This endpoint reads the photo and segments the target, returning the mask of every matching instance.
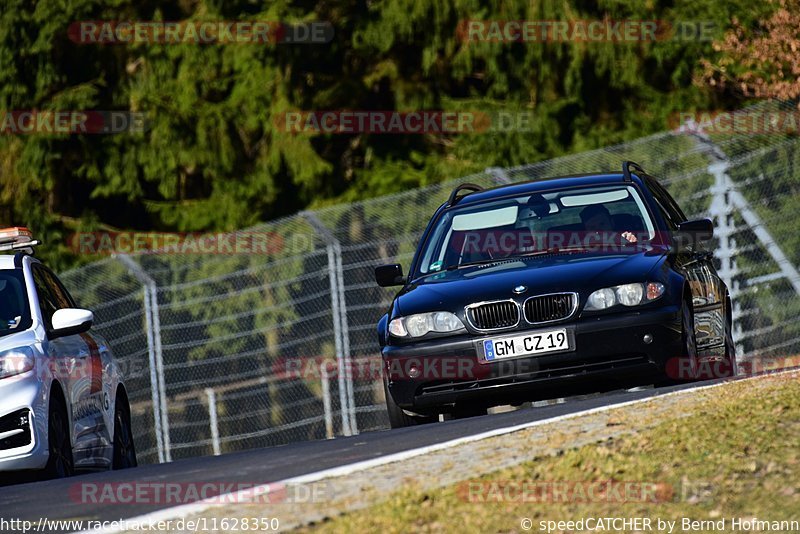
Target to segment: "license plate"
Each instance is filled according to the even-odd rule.
[[[489,361],[561,351],[570,350],[569,339],[566,329],[543,331],[517,336],[483,340],[484,355],[486,360]]]

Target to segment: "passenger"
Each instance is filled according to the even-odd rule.
[[[614,223],[610,213],[604,205],[598,204],[594,204],[588,206],[581,211],[580,215],[585,231],[598,234],[603,233],[613,233],[618,235],[628,243],[636,243],[637,239],[634,233],[628,230],[621,231],[614,228]]]

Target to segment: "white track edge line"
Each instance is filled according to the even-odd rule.
[[[710,385],[694,387],[598,407],[553,417],[488,431],[447,441],[327,469],[217,496],[204,500],[162,509],[142,515],[116,521],[130,525],[137,523],[151,523],[186,517],[190,515],[197,514],[214,507],[248,502],[245,500],[239,501],[238,497],[261,493],[267,495],[270,489],[295,484],[306,484],[329,478],[341,477],[356,472],[408,459],[453,447],[581,416],[594,414],[664,398],[692,393],[720,387],[729,384],[800,372],[798,369],[789,369],[756,376],[725,381]],[[86,530],[72,534],[115,534],[129,531],[121,526],[115,528]]]

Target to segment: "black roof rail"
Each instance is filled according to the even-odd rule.
[[[16,252],[14,255],[14,266],[18,269],[22,267],[22,261],[24,257],[29,255],[33,257],[33,255],[32,251],[19,251],[21,252]]]
[[[455,188],[451,193],[447,203],[450,207],[456,203],[462,198],[468,195],[469,193],[460,197],[459,198],[458,194],[463,191],[477,192],[485,190],[482,186],[472,183],[462,183]]]
[[[629,182],[632,181],[631,176],[631,168],[635,171],[643,175],[647,174],[642,167],[638,164],[632,161],[623,161],[622,167],[623,171],[623,176],[624,180]]]

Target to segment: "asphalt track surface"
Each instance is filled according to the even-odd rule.
[[[433,445],[475,434],[633,400],[657,396],[669,392],[714,384],[720,380],[660,388],[610,392],[598,396],[568,399],[563,403],[414,427],[363,433],[357,436],[298,443],[226,454],[221,456],[184,459],[165,464],[145,465],[134,469],[86,474],[67,479],[32,482],[0,487],[0,518],[38,521],[42,517],[49,519],[85,519],[114,521],[138,516],[173,506],[175,504],[123,503],[84,503],[75,489],[77,483],[123,483],[138,482],[266,484],[412,449]]]

